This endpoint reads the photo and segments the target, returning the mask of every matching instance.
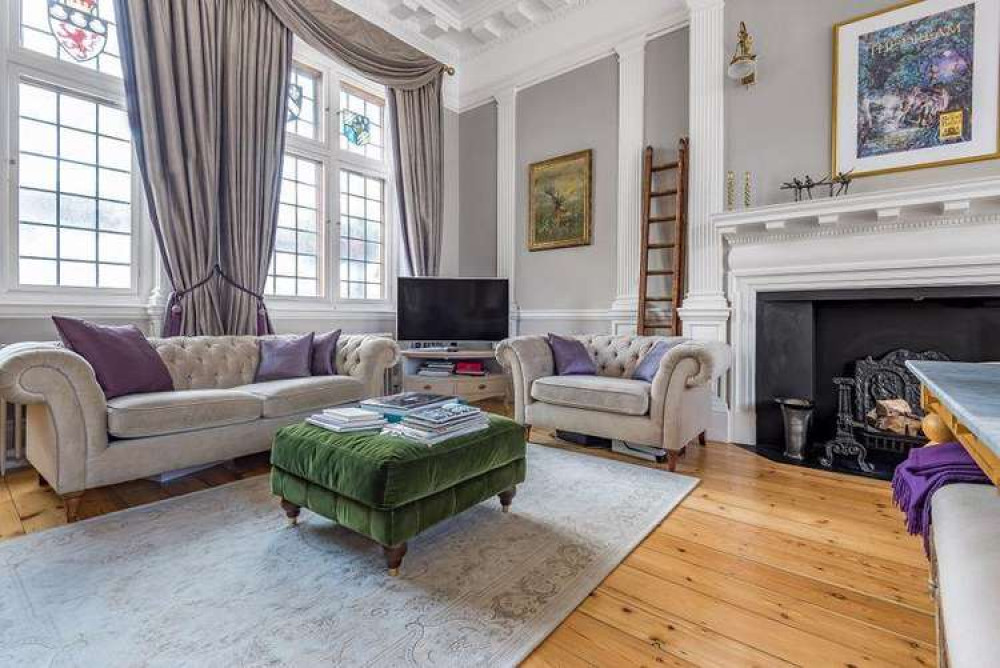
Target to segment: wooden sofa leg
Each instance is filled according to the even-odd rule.
[[[680,459],[684,454],[686,449],[684,448],[678,451],[670,450],[667,454],[667,464],[669,472],[675,472],[678,463]]]
[[[531,432],[532,427],[529,423],[523,426],[525,442],[530,442]]]
[[[79,510],[84,492],[75,492],[62,495],[62,498],[66,514],[66,519],[68,523],[75,523],[79,518]]]
[[[383,552],[385,556],[387,564],[389,576],[393,577],[398,576],[400,567],[403,559],[407,551],[407,543],[404,542],[397,546],[387,546],[383,545]]]
[[[707,441],[706,432],[705,433],[704,431],[699,434],[698,439],[698,443],[703,446],[707,445]]]

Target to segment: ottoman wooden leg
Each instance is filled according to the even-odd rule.
[[[397,546],[387,546],[383,545],[383,551],[386,559],[388,570],[388,574],[393,577],[398,576],[399,572],[399,568],[407,551],[407,544],[405,542]]]
[[[297,524],[301,509],[299,506],[284,499],[281,499],[280,504],[286,515],[289,524],[293,526]]]
[[[505,513],[509,512],[510,507],[516,494],[516,486],[510,489],[500,493],[498,496],[502,506],[502,511]]]

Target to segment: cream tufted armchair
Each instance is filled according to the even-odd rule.
[[[121,396],[107,401],[89,364],[80,356],[57,343],[19,343],[0,349],[0,399],[28,405],[26,458],[65,501],[68,518],[73,521],[83,490],[226,460],[269,449],[274,432],[280,427],[298,422],[319,409],[380,394],[385,370],[398,363],[399,350],[395,342],[383,335],[342,335],[337,346],[337,374],[254,383],[258,360],[258,337],[181,337],[150,340],[171,373],[175,391]]]
[[[544,336],[525,336],[504,340],[497,348],[497,358],[513,376],[516,421],[528,427],[538,426],[570,431],[667,449],[669,470],[673,471],[685,446],[694,439],[703,437],[711,418],[712,396],[716,380],[729,369],[730,349],[727,344],[678,338],[599,335],[574,336],[583,343],[597,365],[597,376],[556,376],[551,350]],[[663,358],[652,383],[631,379],[640,359],[660,340],[679,342]]]

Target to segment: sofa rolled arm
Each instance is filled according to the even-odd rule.
[[[531,386],[536,379],[554,374],[554,362],[551,349],[545,337],[539,336],[522,336],[504,340],[497,346],[495,354],[498,361],[512,376],[514,395],[515,421],[524,425],[525,415],[525,406],[533,402],[531,395]]]
[[[21,404],[44,404],[48,409],[51,419],[52,439],[44,439],[55,448],[55,452],[37,453],[39,460],[32,462],[61,495],[85,489],[87,458],[97,455],[107,448],[107,407],[104,393],[97,381],[92,367],[79,355],[54,343],[18,343],[0,349],[0,399]]]
[[[338,348],[337,373],[349,375],[364,382],[366,398],[383,394],[384,372],[400,362],[400,347],[388,334],[365,334],[363,335],[342,335]]]
[[[696,372],[685,379],[686,388],[697,387],[715,381],[728,371],[731,363],[731,349],[729,345],[724,343],[715,341],[689,340],[671,349],[661,360],[654,382],[661,377],[668,380],[679,362],[686,358],[691,358],[697,363]]]

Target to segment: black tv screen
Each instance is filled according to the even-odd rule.
[[[507,279],[483,278],[424,278],[400,277],[398,281],[397,300],[397,339],[404,341],[455,342],[460,341],[500,341],[508,336],[509,300]]]

